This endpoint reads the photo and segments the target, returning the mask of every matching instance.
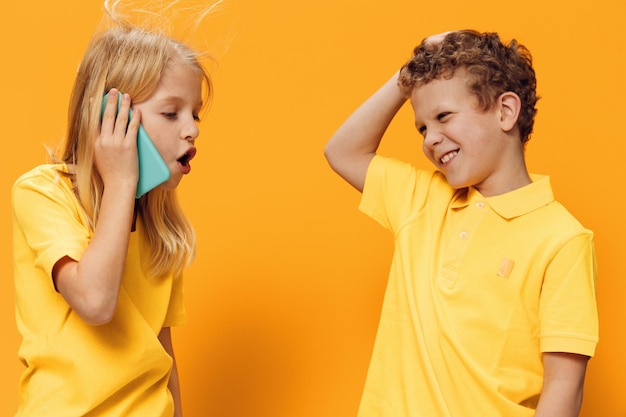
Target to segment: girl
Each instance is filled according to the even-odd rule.
[[[12,187],[17,325],[23,338],[18,354],[26,369],[20,381],[20,403],[16,416],[181,416],[178,376],[169,326],[180,325],[186,320],[182,299],[182,271],[194,254],[195,234],[176,200],[175,189],[182,177],[190,172],[190,162],[196,153],[194,142],[198,135],[198,115],[211,92],[211,81],[194,50],[167,36],[121,23],[93,38],[80,66],[70,100],[68,133],[61,159],[38,167],[20,177]],[[136,139],[140,121],[169,168],[171,179],[136,200],[138,163]],[[102,97],[109,91],[109,97],[102,113]],[[117,112],[118,90],[124,93]]]

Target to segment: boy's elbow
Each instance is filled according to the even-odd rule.
[[[341,163],[347,161],[346,155],[342,155],[340,149],[331,141],[324,147],[324,156],[330,166],[335,172],[340,173],[341,171]]]
[[[324,153],[324,156],[328,162],[328,163],[332,165],[331,163],[333,156],[333,147],[331,143],[330,142],[325,145],[323,153]]]

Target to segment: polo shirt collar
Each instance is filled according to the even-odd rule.
[[[451,208],[461,208],[467,206],[471,201],[476,199],[485,201],[497,214],[506,219],[511,219],[528,213],[546,205],[554,201],[554,197],[549,176],[531,174],[532,183],[520,188],[504,194],[492,197],[485,198],[473,187],[458,192],[457,196],[451,205]]]

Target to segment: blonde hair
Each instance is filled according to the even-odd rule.
[[[68,116],[68,128],[65,145],[60,156],[61,161],[74,166],[73,177],[75,192],[90,222],[90,227],[94,228],[97,221],[103,192],[103,182],[94,164],[94,143],[100,131],[102,97],[113,87],[129,94],[134,103],[142,102],[150,97],[166,70],[174,64],[181,63],[186,64],[201,75],[205,90],[205,104],[209,101],[212,90],[211,78],[200,62],[200,55],[182,43],[163,33],[142,29],[118,20],[115,27],[104,30],[91,39],[79,68],[71,95]],[[174,190],[153,189],[136,201],[137,216],[144,226],[150,250],[150,255],[147,265],[152,275],[160,276],[170,273],[179,274],[193,257],[195,248],[195,234],[191,224],[183,212]]]

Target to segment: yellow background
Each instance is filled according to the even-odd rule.
[[[412,49],[425,35],[462,27],[499,32],[506,40],[515,37],[532,50],[541,94],[535,132],[527,150],[530,171],[551,174],[557,198],[595,234],[599,266],[598,290],[602,339],[589,368],[582,416],[626,416],[626,333],[625,202],[623,188],[626,178],[626,140],[623,126],[626,119],[625,38],[626,0],[561,3],[538,0],[519,2],[450,0],[445,2],[406,0],[321,0],[306,2],[287,0],[230,0],[202,29],[202,35],[215,49],[219,62],[211,67],[216,85],[214,104],[204,119],[192,173],[180,187],[182,200],[199,233],[198,258],[185,276],[189,324],[174,331],[186,415],[232,417],[346,417],[356,413],[377,324],[392,247],[390,235],[357,211],[359,195],[331,172],[321,154],[325,142],[342,120],[408,58]],[[43,144],[54,145],[64,136],[68,98],[74,75],[89,38],[101,16],[100,1],[18,1],[5,0],[0,18],[2,57],[0,68],[0,125],[2,129],[3,165],[0,181],[0,329],[3,340],[0,344],[0,415],[11,416],[17,404],[17,381],[22,368],[16,357],[19,339],[14,320],[10,227],[10,186],[18,175],[47,159]],[[381,151],[426,166],[407,106],[392,125]]]

